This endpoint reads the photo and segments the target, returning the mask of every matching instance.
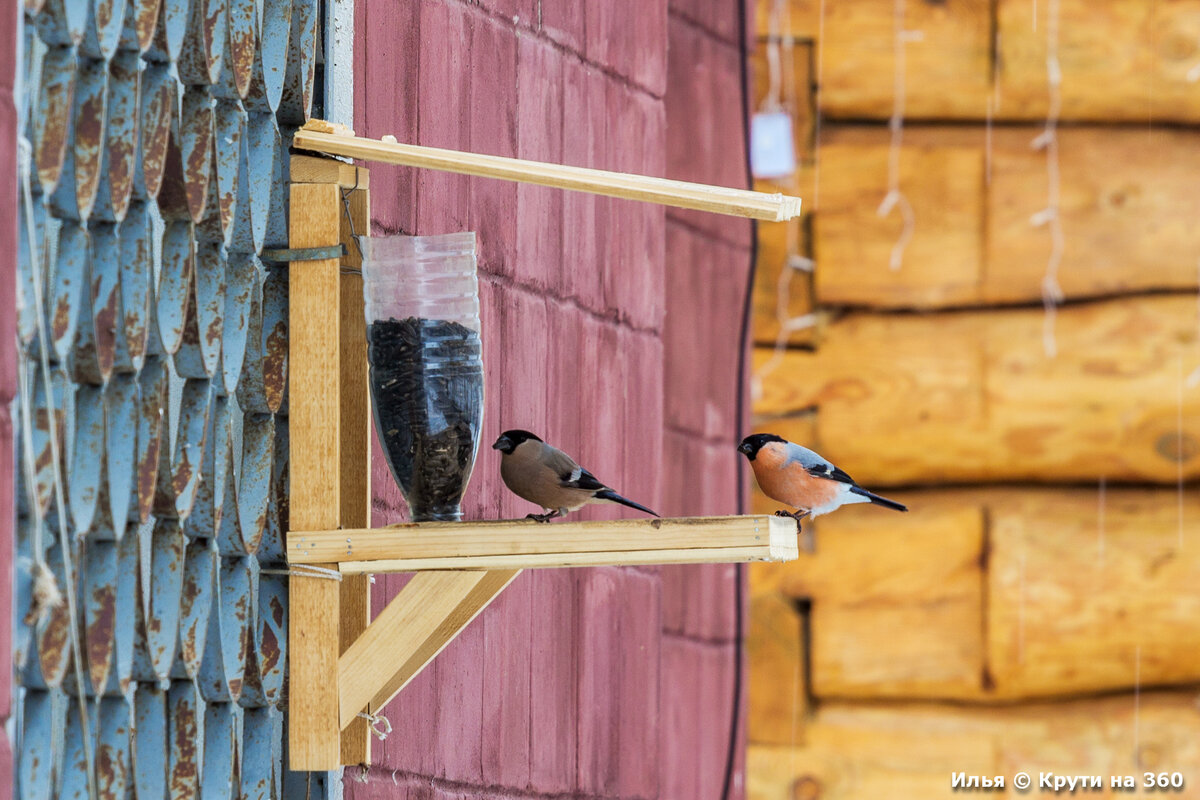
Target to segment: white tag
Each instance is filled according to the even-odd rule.
[[[796,166],[791,117],[787,112],[756,113],[752,118],[750,150],[752,171],[755,178],[776,178],[788,176],[795,172]]]

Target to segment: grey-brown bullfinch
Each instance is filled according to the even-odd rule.
[[[813,451],[788,441],[775,434],[764,433],[747,436],[736,448],[748,458],[759,486],[768,497],[797,509],[793,514],[782,510],[775,512],[777,516],[787,516],[795,519],[799,530],[801,520],[809,516],[815,517],[835,510],[843,505],[868,502],[898,511],[908,511],[906,506],[863,489],[847,474]]]
[[[547,444],[536,435],[524,430],[508,430],[501,434],[492,447],[502,453],[501,476],[507,487],[519,497],[548,510],[545,514],[530,514],[526,517],[544,523],[557,516],[563,516],[590,503],[617,503],[656,516],[652,510],[621,496],[600,482],[589,472],[581,467],[567,454]]]

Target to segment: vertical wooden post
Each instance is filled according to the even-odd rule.
[[[341,436],[340,467],[341,501],[340,516],[342,528],[365,528],[370,526],[371,487],[370,472],[371,415],[362,275],[347,271],[341,275]],[[343,188],[348,212],[339,214],[341,240],[347,249],[342,264],[349,270],[361,270],[361,253],[351,234],[366,235],[370,231],[369,170],[356,167],[354,184]],[[370,580],[368,575],[344,575],[341,587],[341,621],[339,654],[345,651],[365,630],[370,620]],[[356,716],[341,732],[341,760],[343,764],[370,764],[371,737],[367,720]]]
[[[289,266],[289,338],[290,530],[326,530],[340,526],[341,490],[339,477],[341,437],[341,315],[340,258],[293,262]],[[341,765],[339,703],[337,676],[341,584],[333,579],[292,575],[289,584],[289,760],[293,770],[332,770]],[[337,183],[292,183],[290,195],[289,246],[295,248],[331,246],[340,243],[341,196]]]

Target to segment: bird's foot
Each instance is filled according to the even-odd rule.
[[[781,509],[774,512],[774,515],[780,517],[794,517],[794,515],[790,512]]]
[[[528,514],[526,518],[542,523],[547,523],[553,518],[560,516],[561,512],[558,509],[541,514]]]

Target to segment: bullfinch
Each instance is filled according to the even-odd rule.
[[[524,430],[508,430],[501,434],[492,447],[502,453],[501,474],[504,483],[514,494],[545,509],[548,513],[527,515],[528,519],[544,522],[578,509],[589,503],[617,503],[656,516],[652,510],[621,496],[600,482],[589,472],[578,465],[569,455],[546,443],[534,434]]]
[[[801,520],[809,516],[815,517],[835,510],[845,504],[860,503],[871,503],[899,511],[908,511],[906,506],[863,489],[845,472],[830,463],[813,451],[788,441],[776,434],[762,433],[745,437],[737,449],[748,458],[759,486],[768,497],[797,509],[791,513],[781,510],[775,512],[777,516],[787,516],[796,519],[798,530]]]

